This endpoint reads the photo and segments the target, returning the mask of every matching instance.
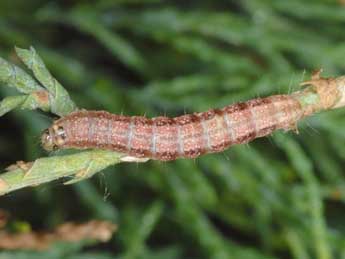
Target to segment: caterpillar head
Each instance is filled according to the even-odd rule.
[[[53,126],[43,131],[41,138],[41,143],[43,148],[48,151],[56,150],[63,146],[65,144],[65,140],[66,136],[65,131],[63,127],[59,125],[53,124]]]

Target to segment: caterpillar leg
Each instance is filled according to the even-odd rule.
[[[151,159],[149,158],[140,158],[129,156],[123,156],[125,157],[121,157],[121,161],[124,162],[134,162],[143,163],[148,161],[149,160]]]

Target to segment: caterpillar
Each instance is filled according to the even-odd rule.
[[[57,120],[43,134],[41,138],[43,148],[47,150],[70,148],[85,149],[90,148],[105,149],[124,153],[131,157],[152,159],[165,161],[174,160],[178,158],[195,158],[203,154],[209,153],[220,152],[233,145],[246,143],[256,138],[266,136],[278,129],[290,130],[296,128],[296,124],[300,119],[317,111],[335,106],[340,97],[339,86],[344,87],[345,78],[333,79],[319,78],[320,71],[314,75],[311,80],[302,84],[313,84],[313,86],[289,95],[275,95],[264,98],[259,98],[227,106],[221,109],[212,109],[208,111],[184,115],[175,118],[163,117],[156,117],[151,119],[141,116],[127,116],[112,114],[105,111],[95,111],[79,110]],[[310,95],[316,94],[316,98],[306,98]],[[311,104],[310,99],[316,102]]]
[[[54,122],[51,128],[47,130],[42,137],[43,147],[47,150],[62,148],[76,148],[80,149],[93,148],[107,149],[125,153],[131,156],[141,158],[148,158],[166,161],[181,158],[194,158],[206,153],[220,152],[235,144],[247,143],[255,138],[265,136],[277,129],[289,129],[295,127],[295,122],[302,116],[302,107],[298,101],[286,95],[277,95],[272,97],[254,99],[249,101],[227,106],[222,109],[213,109],[205,112],[189,114],[173,118],[165,117],[156,117],[151,119],[139,116],[131,117],[113,114],[103,111],[89,111],[83,110],[74,112]]]

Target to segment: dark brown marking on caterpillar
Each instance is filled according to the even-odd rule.
[[[148,158],[165,161],[180,158],[194,158],[206,153],[220,152],[232,145],[246,143],[255,138],[265,136],[277,129],[283,129],[287,130],[295,127],[296,122],[304,115],[300,102],[288,95],[276,95],[265,98],[260,98],[227,106],[221,109],[215,109],[204,112],[189,114],[173,118],[164,117],[148,118],[140,116],[131,117],[113,114],[103,111],[87,111],[83,110],[74,112],[56,121],[42,136],[42,142],[44,149],[51,150],[55,148],[75,148],[79,149],[94,148],[100,148],[112,150],[128,154],[130,156],[140,158]]]

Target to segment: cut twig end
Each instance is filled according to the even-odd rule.
[[[336,105],[343,94],[343,91],[340,90],[338,86],[338,78],[325,78],[321,76],[323,69],[320,69],[312,73],[311,80],[306,81],[301,83],[300,85],[303,86],[309,85],[312,86],[311,90],[313,90],[318,94],[319,98],[319,103],[318,103],[317,107],[313,107],[317,110],[324,110],[332,108]]]

